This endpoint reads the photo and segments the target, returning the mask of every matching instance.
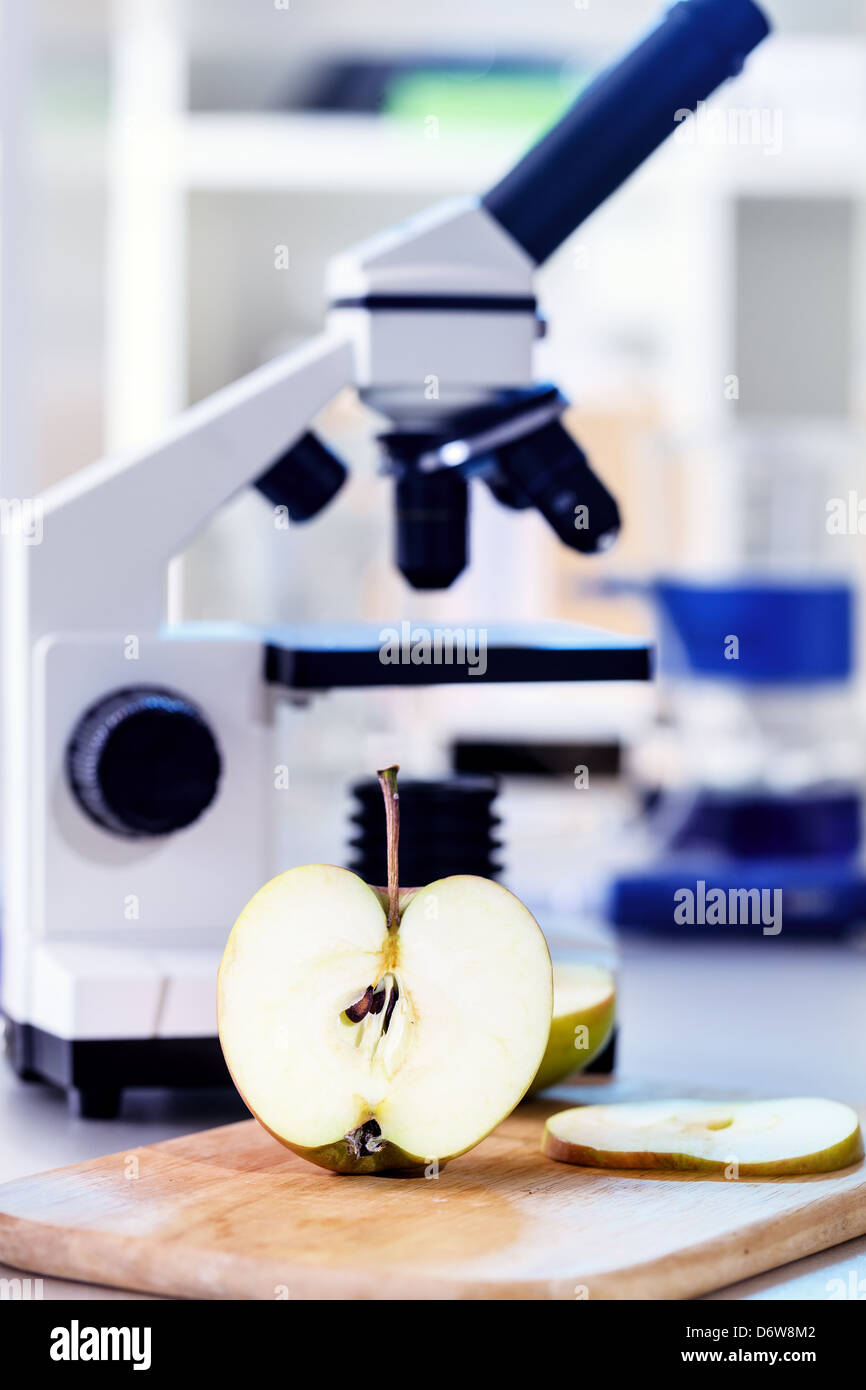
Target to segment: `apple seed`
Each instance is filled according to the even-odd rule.
[[[369,1011],[378,1012],[378,1009],[373,1009],[374,989],[372,985],[367,988],[362,996],[345,1010],[345,1014],[350,1022],[357,1023],[362,1021]]]
[[[382,1026],[382,1035],[387,1033],[394,1008],[399,997],[399,990],[396,980],[394,980]]]

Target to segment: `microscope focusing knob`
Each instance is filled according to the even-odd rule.
[[[218,745],[203,715],[194,704],[176,692],[156,687],[136,687],[112,692],[86,711],[75,728],[67,748],[67,772],[74,795],[87,814],[103,828],[126,837],[159,836],[189,826],[208,808],[216,793],[222,767]]]

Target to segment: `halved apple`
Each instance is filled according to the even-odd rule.
[[[553,1018],[547,1047],[540,1067],[530,1089],[532,1095],[563,1080],[570,1075],[585,1068],[602,1050],[610,1039],[615,1017],[615,981],[611,972],[597,965],[566,962],[553,962]]]
[[[696,1100],[654,1101],[571,1108],[553,1115],[547,1121],[542,1142],[543,1153],[556,1160],[584,1166],[610,1168],[721,1171],[734,1165],[738,1176],[782,1176],[825,1172],[849,1166],[864,1156],[858,1115],[848,1106],[824,1099],[784,1099],[767,1101],[716,1102]]]
[[[388,820],[389,888],[384,894],[345,869],[319,864],[292,869],[269,882],[244,909],[232,931],[219,971],[218,1002],[219,1032],[227,1065],[248,1108],[277,1139],[316,1164],[341,1172],[366,1173],[439,1164],[473,1147],[510,1113],[532,1082],[547,1044],[552,1013],[552,970],[544,935],[527,909],[506,888],[483,878],[457,875],[416,890],[399,890],[397,874],[398,805],[395,768],[381,774]]]

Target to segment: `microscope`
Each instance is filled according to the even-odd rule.
[[[533,381],[533,347],[544,329],[533,290],[533,273],[696,107],[740,67],[770,27],[752,0],[682,0],[624,59],[601,74],[546,136],[485,196],[444,204],[337,257],[329,271],[330,312],[324,334],[192,407],[153,445],[124,459],[99,461],[41,496],[42,543],[23,533],[5,538],[3,561],[4,887],[2,1007],[13,1066],[22,1077],[45,1079],[76,1094],[82,1115],[112,1116],[124,1087],[204,1085],[226,1080],[215,1027],[215,975],[227,933],[238,911],[269,875],[269,736],[276,693],[458,681],[471,675],[466,665],[383,664],[376,630],[277,631],[166,622],[167,568],[210,517],[244,486],[253,485],[295,524],[313,519],[340,490],[345,467],[308,427],[314,415],[347,385],[390,423],[381,450],[395,489],[395,563],[414,590],[446,589],[466,566],[470,485],[484,483],[506,508],[539,510],[562,543],[587,555],[612,545],[620,525],[617,505],[561,421],[567,402],[555,386]],[[647,679],[650,654],[645,644],[577,625],[490,631],[485,674],[470,682]]]

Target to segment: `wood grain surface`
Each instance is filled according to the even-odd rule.
[[[317,1169],[282,1147],[251,1120],[0,1185],[0,1260],[27,1271],[165,1295],[211,1299],[678,1299],[692,1297],[866,1232],[866,1165],[810,1178],[728,1180],[715,1176],[606,1172],[553,1163],[538,1151],[543,1119],[564,1103],[526,1103],[477,1149],[448,1165],[435,1180],[418,1177],[342,1177]]]

